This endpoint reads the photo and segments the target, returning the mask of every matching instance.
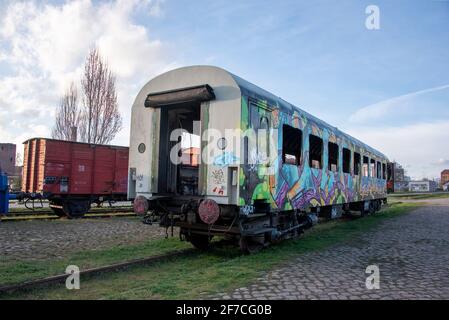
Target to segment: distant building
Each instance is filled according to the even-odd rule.
[[[446,182],[446,183],[442,185],[443,192],[444,191],[449,191],[449,182]]]
[[[405,178],[405,171],[403,167],[400,164],[396,163],[395,163],[394,170],[394,175],[395,181],[402,182],[402,181],[406,181]]]
[[[193,147],[188,147],[190,148],[185,148],[182,150],[181,161],[182,164],[185,165],[195,166],[195,167],[199,165],[200,149],[201,148]]]
[[[448,182],[449,182],[449,169],[446,169],[441,172],[441,173],[440,185],[442,186]]]
[[[15,175],[16,171],[16,165],[15,167],[16,157],[16,146],[15,144],[7,143],[0,143],[0,170],[4,173],[9,176],[11,175]]]
[[[404,192],[409,190],[409,183],[411,179],[407,176],[405,174],[405,170],[399,163],[395,162],[393,164],[393,170],[394,188],[394,192]]]
[[[409,181],[395,181],[394,184],[394,192],[404,192],[409,190]]]
[[[12,191],[13,190],[20,190],[21,186],[22,166],[16,166],[16,145],[9,143],[0,143],[0,171],[4,173],[8,176],[8,183]]]
[[[412,192],[432,192],[436,191],[437,187],[437,183],[434,181],[428,180],[424,180],[422,181],[410,181],[409,184],[409,191]]]

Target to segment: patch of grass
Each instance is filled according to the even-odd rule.
[[[416,207],[414,204],[395,204],[377,214],[361,219],[357,219],[346,221],[334,221],[316,226],[309,231],[300,239],[285,241],[279,244],[268,248],[255,255],[242,255],[236,247],[216,248],[207,253],[199,252],[154,265],[135,267],[122,272],[108,273],[93,277],[81,279],[81,289],[68,291],[64,286],[47,288],[10,295],[3,298],[50,299],[193,299],[219,292],[223,292],[249,284],[265,272],[270,270],[293,258],[305,253],[323,249],[336,244],[355,241],[366,231],[378,225],[386,219],[396,217]],[[165,242],[171,249],[175,246],[182,247],[178,241],[173,239]],[[93,253],[87,253],[82,260],[86,263]],[[140,253],[140,249],[133,249]],[[101,259],[106,262],[108,258]],[[113,254],[115,259],[118,254]]]
[[[174,250],[190,247],[190,244],[181,242],[176,238],[152,240],[141,244],[131,245],[123,245],[105,249],[80,251],[58,259],[44,260],[29,260],[17,262],[15,261],[0,261],[0,286],[18,283],[63,273],[68,265],[77,265],[82,269],[86,269],[150,256],[165,253]]]

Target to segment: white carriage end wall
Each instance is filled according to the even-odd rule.
[[[224,137],[226,129],[239,129],[241,121],[241,92],[232,75],[223,69],[211,66],[193,66],[173,70],[158,76],[147,83],[140,91],[132,107],[130,140],[128,197],[132,199],[141,194],[148,198],[157,193],[158,183],[159,135],[160,121],[160,108],[146,108],[144,104],[148,94],[150,94],[208,84],[214,90],[215,100],[206,102],[201,105],[201,116],[207,114],[207,119],[201,119],[201,133],[205,132],[205,122],[208,127],[220,132],[219,137],[209,131],[206,135],[207,141],[202,141],[202,146],[206,145],[209,147],[202,151],[203,155],[200,166],[199,187],[199,194],[212,198],[221,204],[237,204],[238,198],[238,184],[239,168],[238,163],[224,165],[220,163],[214,164],[214,156],[228,154],[240,160],[240,139],[235,139],[235,145],[229,142],[224,150],[218,149],[216,140],[220,137]],[[138,147],[143,142],[147,148],[144,153],[139,152]]]

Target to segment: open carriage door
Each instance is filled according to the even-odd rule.
[[[149,94],[145,102],[145,108],[161,108],[158,173],[158,194],[198,195],[199,157],[201,153],[200,146],[200,137],[195,122],[201,121],[201,103],[216,99],[213,90],[208,84],[197,86]]]

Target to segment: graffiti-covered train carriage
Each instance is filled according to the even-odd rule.
[[[387,156],[272,94],[220,68],[209,66],[194,66],[173,70],[158,76],[146,84],[139,93],[132,108],[128,190],[128,197],[134,200],[135,213],[159,216],[161,227],[179,227],[181,236],[198,248],[207,248],[213,236],[220,236],[235,240],[244,251],[253,251],[273,242],[297,236],[314,224],[320,216],[331,218],[352,210],[365,214],[377,211],[386,200]]]

